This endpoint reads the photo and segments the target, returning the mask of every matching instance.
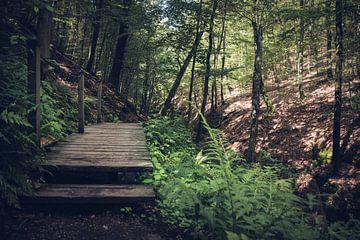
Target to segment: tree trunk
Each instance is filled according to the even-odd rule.
[[[200,42],[203,32],[199,32],[196,36],[192,47],[186,58],[181,66],[179,71],[173,84],[166,99],[163,107],[160,114],[164,115],[167,113],[171,105],[172,100],[174,97],[180,84],[180,83],[185,72]]]
[[[149,85],[150,71],[150,61],[148,56],[147,55],[146,62],[146,66],[144,76],[143,89],[141,105],[141,109],[140,112],[145,115],[146,115],[146,109],[148,98]]]
[[[212,3],[212,10],[210,18],[209,29],[208,46],[206,58],[206,67],[204,83],[203,92],[203,97],[201,107],[201,114],[205,116],[205,111],[207,102],[208,92],[208,88],[210,76],[211,67],[210,65],[210,61],[213,45],[213,31],[214,21],[217,5],[217,0],[213,0]],[[199,116],[198,123],[198,128],[197,132],[196,141],[200,141],[202,135],[203,127],[201,116]]]
[[[37,35],[38,43],[40,47],[40,57],[46,60],[50,60],[50,49],[51,35],[53,24],[53,13],[50,11],[44,6],[42,6],[39,11],[39,13],[37,23]],[[47,63],[46,62],[41,64],[41,78],[44,79],[49,69],[49,67]]]
[[[333,147],[332,151],[333,155],[332,157],[333,167],[333,174],[337,174],[339,170],[340,160],[341,156],[340,145],[341,121],[342,95],[342,83],[343,77],[342,75],[344,58],[343,45],[343,0],[336,0],[336,32],[335,43],[337,51],[336,68],[336,77],[335,96],[333,128]]]
[[[189,88],[188,107],[188,121],[190,121],[192,116],[192,101],[193,87],[194,83],[195,69],[197,53],[197,47],[198,47],[197,45],[193,55],[192,65],[191,72],[190,84]],[[196,34],[196,36],[198,35],[200,31],[200,27],[202,11],[202,4],[203,2],[204,1],[200,0],[199,7],[198,11],[197,12]]]
[[[97,58],[95,66],[95,71],[94,69],[95,75],[96,73],[99,68],[101,60],[104,50],[105,42],[107,35],[108,29],[108,25],[106,25],[103,35],[103,37],[101,41],[99,52]],[[105,77],[105,75],[101,76],[104,77]]]
[[[86,69],[88,72],[92,72],[95,59],[96,50],[98,38],[100,30],[100,20],[101,16],[99,12],[103,6],[103,0],[96,0],[96,11],[93,24],[93,32],[91,44],[90,48],[89,55],[86,67]]]
[[[125,52],[128,36],[128,27],[124,20],[122,18],[119,25],[119,30],[117,42],[111,71],[109,76],[108,81],[116,91],[119,91],[120,83],[120,75],[123,65]],[[123,2],[125,6],[123,10],[124,16],[128,16],[130,1],[131,0],[124,0]]]
[[[329,81],[333,79],[332,62],[332,55],[331,50],[332,46],[332,42],[331,23],[331,17],[329,13],[331,12],[331,0],[327,0],[326,3],[327,13],[326,18],[326,22],[327,40],[327,67],[328,65],[327,72],[327,77]]]
[[[252,26],[253,24],[254,39],[256,46],[255,54],[254,67],[252,89],[252,104],[251,123],[250,132],[249,147],[247,151],[247,161],[250,162],[254,161],[255,155],[256,146],[258,131],[258,120],[260,112],[260,96],[262,77],[262,27],[258,25],[256,21],[253,21]]]
[[[220,89],[221,105],[223,105],[225,104],[224,94],[224,90],[223,83],[225,72],[225,68],[226,50],[226,24],[227,4],[227,0],[225,0],[224,5],[224,14],[222,20],[222,31],[223,39],[222,43],[223,43],[222,49],[222,53],[221,72]]]
[[[300,20],[300,38],[299,42],[298,59],[298,77],[297,75],[298,81],[298,87],[299,91],[300,99],[303,99],[305,96],[303,88],[303,83],[304,63],[304,11],[304,0],[300,0],[301,15]]]

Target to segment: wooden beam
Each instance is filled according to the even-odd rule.
[[[84,133],[84,126],[85,122],[84,115],[84,74],[82,71],[78,84],[78,132],[80,133]]]
[[[27,84],[28,92],[31,96],[32,100],[31,100],[34,106],[33,110],[29,112],[28,120],[33,127],[34,132],[36,137],[36,142],[39,146],[40,144],[40,87],[40,48],[36,39],[28,40],[28,69]]]

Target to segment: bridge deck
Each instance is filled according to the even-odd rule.
[[[131,171],[144,170],[152,170],[152,165],[150,159],[148,150],[146,146],[146,141],[143,129],[141,125],[136,123],[103,123],[87,127],[84,134],[73,134],[63,141],[58,143],[52,147],[46,157],[48,164],[56,166],[58,169],[98,171],[116,171],[127,170]]]
[[[59,142],[48,149],[49,151],[45,158],[46,162],[44,168],[53,173],[48,177],[45,184],[41,184],[35,191],[35,197],[30,200],[39,203],[47,202],[52,203],[64,202],[65,203],[107,203],[143,201],[154,200],[154,193],[151,186],[139,184],[139,180],[136,179],[136,174],[146,171],[151,171],[153,168],[146,145],[145,135],[142,126],[136,123],[102,123],[96,125],[88,126],[83,134],[73,134],[63,141]]]

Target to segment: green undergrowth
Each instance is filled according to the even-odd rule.
[[[181,118],[156,117],[145,123],[145,130],[154,170],[154,174],[143,182],[154,184],[156,189],[158,206],[160,213],[166,222],[188,229],[192,232],[194,239],[340,239],[353,239],[360,225],[357,221],[349,226],[343,223],[323,228],[324,224],[309,224],[304,210],[309,209],[309,204],[301,198],[294,194],[293,183],[292,179],[284,179],[278,166],[254,164],[246,165],[243,159],[231,150],[221,133],[205,124],[209,134],[209,140],[200,148],[191,141],[191,135]],[[346,238],[342,238],[341,232],[347,230]]]

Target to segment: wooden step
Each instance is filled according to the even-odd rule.
[[[65,171],[100,172],[122,172],[127,171],[136,172],[152,171],[153,167],[152,163],[147,159],[123,159],[120,161],[117,159],[106,158],[82,158],[74,159],[62,158],[52,159],[47,163],[42,165],[46,170],[53,171],[53,170],[60,171],[64,170]]]
[[[83,203],[81,204],[90,203],[94,204],[98,203],[103,204],[133,202],[150,202],[154,201],[155,195],[152,186],[146,185],[91,185],[69,184],[44,184],[35,190],[35,196],[31,198],[26,199],[26,202],[33,203]]]

